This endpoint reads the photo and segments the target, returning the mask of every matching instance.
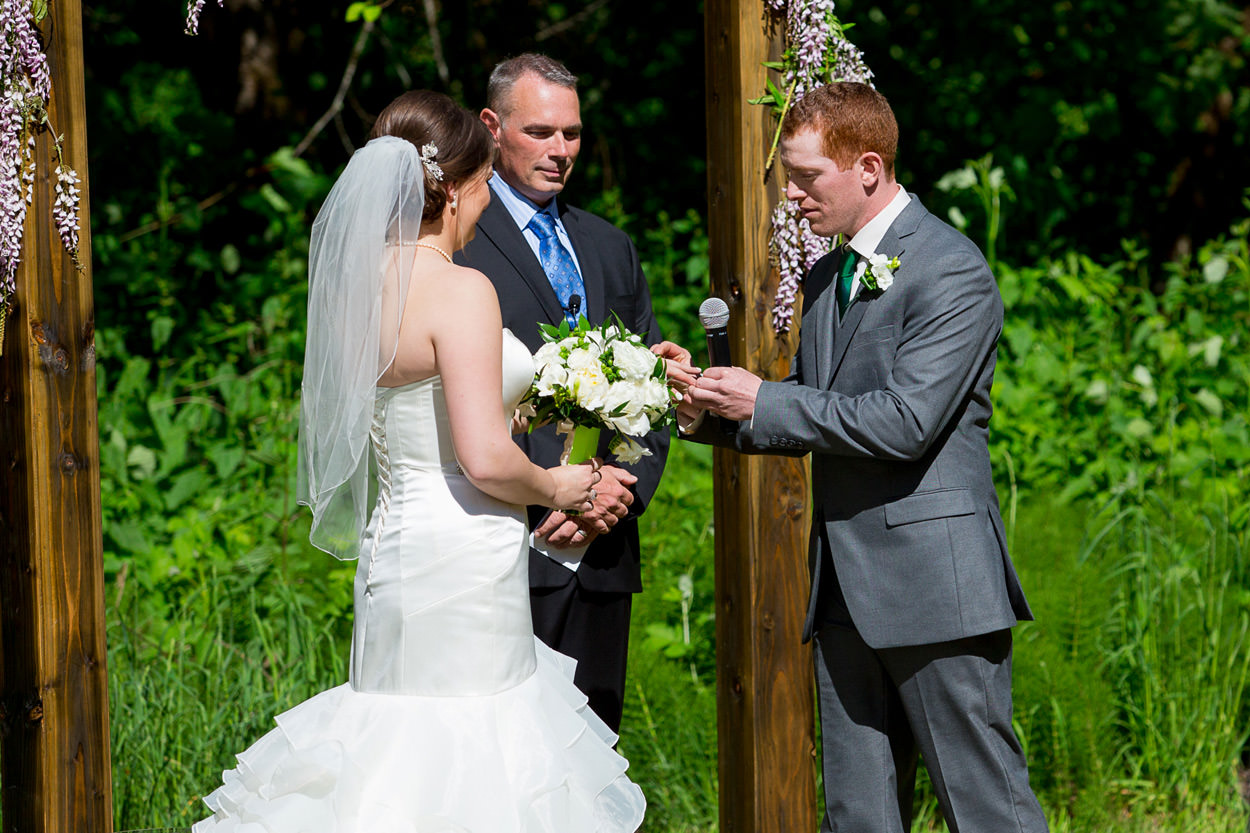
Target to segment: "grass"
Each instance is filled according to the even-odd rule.
[[[1016,628],[1016,717],[1036,787],[1055,833],[1230,833],[1246,829],[1247,813],[1237,793],[1237,766],[1246,742],[1247,624],[1250,608],[1250,568],[1244,538],[1223,507],[1192,508],[1139,495],[1094,508],[1068,506],[1033,495],[1020,498],[1013,531],[1015,560],[1038,620]],[[109,591],[109,663],[117,830],[183,829],[202,816],[199,794],[215,787],[234,755],[271,728],[273,715],[345,679],[350,632],[340,604],[324,603],[350,594],[350,571],[328,571],[311,551],[306,565],[296,553],[288,565],[250,563],[183,576],[161,605],[149,605],[144,589],[121,573]],[[716,725],[710,466],[709,451],[678,443],[660,493],[643,519],[647,590],[635,602],[626,711],[620,746],[649,801],[646,832],[717,830]],[[943,830],[934,800],[921,781],[914,831]]]

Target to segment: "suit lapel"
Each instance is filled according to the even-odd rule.
[[[821,376],[822,388],[829,388],[848,350],[855,333],[870,307],[883,293],[879,290],[869,290],[861,283],[858,292],[841,320],[833,329],[833,348],[831,352],[828,376]],[[888,257],[902,257],[905,247],[905,239],[915,232],[921,220],[928,213],[913,194],[910,201],[886,232],[877,248],[877,252]],[[832,317],[837,320],[836,311]]]
[[[820,387],[827,388],[833,372],[832,357],[835,322],[837,318],[834,279],[838,270],[832,267],[839,259],[831,254],[817,263],[804,287],[805,295],[810,292],[813,299],[812,308],[803,316],[804,327],[810,316],[815,337],[810,341],[816,358],[813,366],[817,369],[816,379]]]
[[[548,318],[548,323],[558,325],[563,318],[563,313],[558,299],[545,273],[510,213],[497,199],[493,199],[478,221],[478,231],[486,236],[500,253],[508,260],[539,301]]]
[[[564,203],[559,203],[559,211],[562,222],[573,246],[587,296],[584,300],[583,314],[592,322],[600,322],[605,312],[605,282],[594,241],[579,222],[576,214]]]
[[[868,304],[857,295],[850,305],[845,314],[833,329],[833,347],[830,359],[830,372],[828,381],[824,387],[829,387],[840,366],[855,332],[867,310]]]

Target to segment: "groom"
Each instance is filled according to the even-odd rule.
[[[1003,310],[995,281],[976,245],[928,212],[893,180],[898,127],[886,99],[866,84],[841,83],[815,89],[795,104],[782,125],[781,159],[788,172],[787,192],[818,235],[850,241],[817,263],[807,278],[800,341],[789,377],[769,383],[740,368],[710,368],[690,386],[680,417],[687,424],[701,408],[739,422],[735,434],[695,427],[694,438],[756,453],[811,454],[814,510],[810,557],[812,584],[804,638],[814,642],[822,737],[826,815],[821,830],[842,833],[908,833],[918,752],[924,759],[948,825],[961,833],[1041,833],[1047,824],[1029,785],[1025,759],[1011,724],[1011,626],[1032,616],[1007,553],[987,447],[990,395]],[[689,353],[666,342],[664,355],[689,362]]]
[[[475,238],[456,256],[457,262],[483,271],[497,289],[504,324],[533,351],[542,344],[538,324],[575,323],[580,314],[597,326],[615,314],[630,331],[647,334],[648,344],[659,342],[659,331],[635,248],[626,234],[602,219],[558,200],[580,150],[581,117],[575,77],[560,63],[544,55],[529,53],[501,62],[491,73],[482,119],[496,140],[498,155],[490,182],[492,200],[478,222]],[[551,647],[578,660],[574,682],[588,697],[591,708],[617,733],[622,715],[632,594],[642,591],[638,519],[658,486],[668,452],[668,431],[650,433],[640,441],[652,454],[627,468],[605,463],[594,509],[575,519],[543,507],[529,507],[532,538],[529,565],[532,616],[536,635]],[[517,439],[532,461],[546,467],[558,464],[563,442],[551,425]],[[598,454],[606,457],[606,434]]]

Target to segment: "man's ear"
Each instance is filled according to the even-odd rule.
[[[869,151],[861,155],[859,161],[862,181],[865,187],[871,187],[885,180],[885,168],[883,160],[878,153]]]
[[[479,116],[481,120],[487,127],[497,144],[499,140],[499,134],[502,124],[502,120],[496,112],[488,108],[485,108],[481,111]]]

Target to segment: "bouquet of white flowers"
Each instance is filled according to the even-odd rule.
[[[673,405],[677,395],[667,386],[664,361],[649,350],[639,335],[628,332],[618,320],[593,328],[583,315],[574,329],[563,321],[560,326],[540,325],[545,344],[535,353],[535,381],[522,403],[523,413],[532,419],[531,425],[555,421],[561,433],[571,433],[566,445],[569,462],[579,462],[594,455],[600,428],[616,432],[609,447],[617,460],[633,463],[652,452],[632,439],[673,422]]]

